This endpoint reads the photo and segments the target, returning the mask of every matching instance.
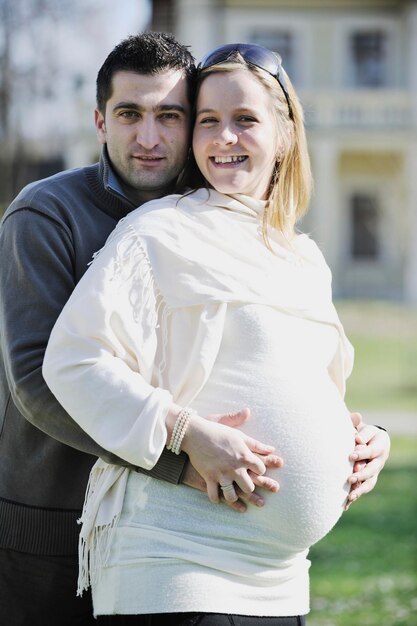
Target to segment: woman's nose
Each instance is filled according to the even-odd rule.
[[[219,130],[219,131],[214,139],[214,143],[218,145],[232,145],[236,143],[238,139],[237,133],[233,129],[229,124],[224,124]]]

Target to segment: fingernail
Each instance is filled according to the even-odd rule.
[[[359,458],[359,454],[357,453],[353,453],[350,455],[350,459],[353,460],[357,460]]]

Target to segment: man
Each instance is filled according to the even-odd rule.
[[[50,393],[41,375],[43,356],[51,329],[74,287],[85,271],[95,251],[99,250],[119,220],[141,203],[171,192],[183,168],[188,154],[194,64],[190,52],[170,36],[158,33],[148,33],[124,40],[111,52],[99,72],[97,82],[96,130],[103,149],[100,162],[94,165],[58,174],[48,179],[31,184],[22,191],[7,210],[0,231],[0,334],[2,358],[0,365],[0,587],[0,620],[9,626],[30,625],[94,624],[90,596],[76,597],[78,527],[76,521],[80,515],[90,469],[99,455],[107,461],[126,463],[101,448],[78,427]],[[150,475],[176,484],[181,480],[195,487],[205,488],[184,455],[176,456],[166,450]],[[358,475],[370,488],[383,464],[383,455],[375,446],[372,453],[377,455],[377,465],[366,474]],[[223,419],[236,426],[248,417],[243,413]],[[253,504],[262,503],[261,496],[255,493],[245,499]],[[245,504],[241,500],[233,506],[244,511]],[[276,457],[265,461],[277,467]]]

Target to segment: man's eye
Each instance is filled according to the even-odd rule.
[[[139,115],[136,111],[132,111],[128,110],[129,111],[121,111],[119,115],[121,117],[125,119],[136,119],[140,116]]]
[[[180,117],[178,113],[172,112],[173,113],[168,112],[160,115],[160,118],[166,120],[178,120]]]

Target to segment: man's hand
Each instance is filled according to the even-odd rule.
[[[379,474],[383,468],[390,452],[390,439],[388,433],[375,426],[365,424],[360,413],[352,413],[352,421],[354,425],[358,430],[355,439],[356,445],[354,450],[350,456],[350,460],[354,462],[353,472],[348,481],[351,486],[345,506],[345,511],[355,501],[361,496],[370,492],[375,487]]]
[[[237,486],[235,486],[235,491],[238,498],[235,502],[227,501],[222,497],[221,500],[236,511],[241,512],[245,512],[248,504],[260,507],[264,505],[264,498],[255,490],[249,493],[245,493]],[[240,426],[250,418],[250,412],[247,408],[235,413],[210,415],[206,419],[234,428]],[[207,484],[190,462],[188,462],[182,478],[182,483],[186,485],[207,493]],[[267,476],[256,474],[248,469],[248,474],[255,487],[266,489],[276,493],[279,489],[279,485],[277,481]],[[283,460],[275,454],[258,454],[259,458],[267,468],[272,469],[283,467]]]

